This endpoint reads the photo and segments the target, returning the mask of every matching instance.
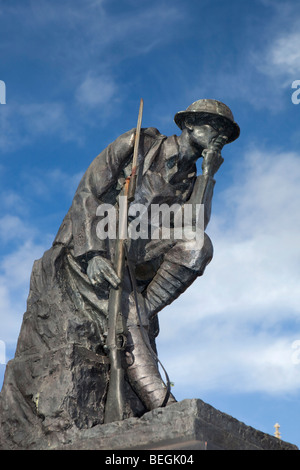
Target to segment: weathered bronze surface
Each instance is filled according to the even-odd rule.
[[[37,442],[46,447],[48,440],[60,442],[66,432],[72,437],[72,428],[78,439],[78,431],[118,419],[142,416],[145,412],[176,401],[159,372],[155,340],[159,330],[157,314],[186,290],[197,277],[202,275],[213,254],[212,242],[205,233],[202,242],[184,236],[180,239],[175,238],[172,226],[169,238],[152,238],[150,227],[148,237],[127,238],[125,245],[126,261],[123,269],[115,271],[119,247],[118,238],[110,236],[104,239],[99,238],[99,207],[112,207],[119,214],[126,178],[131,174],[136,129],[132,129],[119,137],[97,156],[86,171],[79,185],[70,208],[63,221],[51,248],[33,265],[27,309],[24,316],[14,359],[8,363],[3,388],[0,395],[0,448],[35,448]],[[135,192],[132,203],[148,210],[155,205],[166,205],[204,204],[204,229],[210,218],[215,174],[223,162],[221,151],[223,145],[237,139],[240,129],[234,121],[231,111],[222,103],[212,100],[199,100],[174,117],[182,132],[180,136],[165,137],[155,128],[141,129]],[[114,338],[121,343],[114,349],[119,353],[116,361],[118,372],[124,375],[120,389],[122,396],[118,402],[119,388],[115,389],[115,398],[121,410],[114,418],[110,412],[105,420],[105,411],[113,361],[108,327],[111,309],[109,302],[110,295],[120,297],[121,308]],[[197,176],[196,162],[202,156],[202,174]],[[132,215],[129,208],[128,222],[133,223],[137,215]]]

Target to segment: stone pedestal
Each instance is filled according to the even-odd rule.
[[[72,436],[67,433],[62,436],[64,444],[49,445],[48,449],[105,450],[214,450],[299,450],[296,446],[264,433],[242,423],[230,416],[215,409],[211,406],[198,399],[187,399],[164,408],[160,408],[147,413],[140,418],[131,418],[124,421],[103,425],[98,425],[90,429],[78,431],[77,436],[72,431]]]

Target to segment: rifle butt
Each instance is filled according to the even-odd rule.
[[[111,423],[111,422],[123,420],[125,416],[125,407],[124,384],[124,370],[121,363],[121,351],[116,348],[112,348],[110,352],[110,362],[114,365],[111,369],[110,374],[109,385],[106,402],[105,409],[104,424]]]
[[[123,323],[124,320],[121,313],[121,301],[122,291],[119,285],[119,289],[111,289],[109,300],[109,305],[107,346],[108,348],[110,364],[110,374],[105,408],[104,423],[108,423],[123,420],[125,416],[125,391],[124,387],[125,383],[124,374],[124,364],[122,364],[123,345],[125,325]]]

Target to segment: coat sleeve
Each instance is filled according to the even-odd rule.
[[[60,243],[72,246],[75,258],[85,256],[91,253],[106,252],[105,240],[101,240],[97,237],[96,228],[98,221],[96,214],[98,206],[103,202],[111,202],[113,205],[115,201],[115,188],[122,169],[129,160],[133,152],[135,133],[135,128],[119,137],[97,156],[88,168],[81,181],[76,192],[70,209],[64,220],[56,238],[54,244]]]
[[[207,234],[203,233],[203,238],[198,242],[196,238],[191,240],[178,240],[177,243],[166,252],[164,259],[157,272],[144,293],[148,316],[151,318],[166,306],[171,303],[191,285],[197,277],[202,275],[206,267],[210,262],[213,256],[213,246],[211,241]],[[204,205],[204,220],[203,229],[205,229],[209,221],[211,213],[211,205],[215,180],[206,176],[200,175],[197,179],[191,196],[187,203]]]

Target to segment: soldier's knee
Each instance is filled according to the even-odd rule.
[[[211,241],[207,234],[204,233],[204,235],[201,240],[196,238],[191,240],[183,240],[179,242],[169,251],[165,257],[165,260],[178,264],[187,268],[193,271],[199,275],[203,273],[205,268],[211,260],[213,256],[213,246]]]

